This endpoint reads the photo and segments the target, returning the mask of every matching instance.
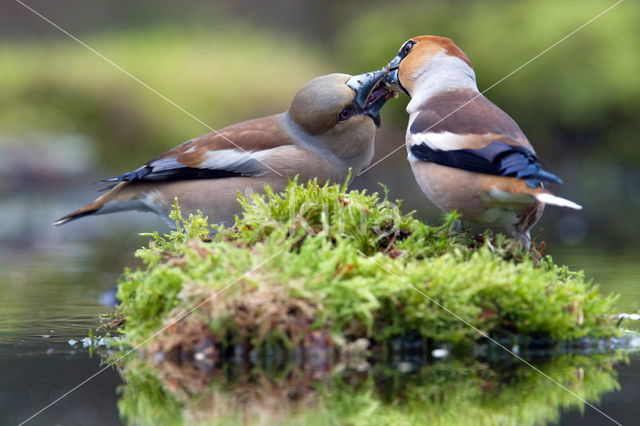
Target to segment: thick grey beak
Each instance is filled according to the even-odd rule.
[[[380,124],[379,112],[382,108],[388,99],[392,97],[393,93],[389,91],[383,81],[387,75],[387,71],[380,70],[354,76],[347,80],[346,84],[355,91],[355,102],[362,113],[370,116],[378,127]]]
[[[399,54],[382,70],[386,70],[388,74],[384,80],[386,84],[390,86],[390,88],[397,92],[401,91],[406,92],[399,82],[398,71],[399,66],[402,59]]]
[[[364,110],[368,99],[374,89],[383,79],[386,75],[386,71],[375,71],[353,76],[346,82],[347,86],[353,89],[356,93],[355,101],[359,108]]]

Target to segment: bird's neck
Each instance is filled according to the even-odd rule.
[[[371,137],[365,136],[370,134],[364,127],[365,137],[359,132],[337,135],[333,134],[311,135],[291,117],[287,112],[281,115],[282,123],[293,138],[294,144],[303,149],[319,155],[339,173],[342,180],[346,175],[348,169],[352,169],[353,173],[357,173],[370,164],[374,154],[373,137],[374,129],[371,129]],[[367,116],[364,120],[371,120]],[[374,127],[372,121],[369,126]]]
[[[295,120],[287,111],[279,116],[284,126],[293,138],[293,142],[296,146],[319,155],[327,159],[330,163],[343,168],[343,162],[320,141],[318,136],[311,135],[299,124]]]
[[[422,105],[432,97],[441,92],[450,90],[463,89],[478,91],[474,71],[467,63],[456,57],[445,55],[435,58],[416,72],[414,76],[414,83],[408,91],[412,99],[405,110],[410,114],[419,111]]]

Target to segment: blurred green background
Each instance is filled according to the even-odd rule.
[[[418,34],[437,34],[452,37],[473,61],[480,89],[487,88],[615,2],[591,0],[453,1],[344,1],[302,2],[291,0],[254,1],[96,0],[91,2],[31,0],[30,5],[213,128],[286,109],[295,91],[310,78],[329,72],[362,73],[385,65],[405,39]],[[0,195],[4,200],[29,193],[60,191],[67,203],[30,222],[48,223],[58,215],[91,199],[92,181],[130,170],[181,142],[208,131],[206,127],[157,96],[20,5],[10,1],[1,5],[0,26]],[[635,245],[639,226],[640,154],[636,140],[640,132],[639,3],[628,0],[525,67],[488,92],[487,96],[515,118],[533,143],[546,168],[564,178],[565,184],[552,190],[585,206],[581,213],[549,207],[533,236],[552,242],[595,246],[623,251]],[[377,182],[388,184],[391,197],[405,200],[405,208],[432,222],[439,220],[439,212],[423,197],[413,179],[403,149],[354,181],[356,186],[378,189]],[[406,96],[390,102],[383,112],[383,126],[377,137],[377,159],[401,145],[404,139]],[[3,224],[24,223],[25,209],[5,205],[1,212],[21,218]]]

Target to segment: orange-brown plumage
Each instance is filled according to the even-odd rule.
[[[322,181],[344,181],[350,168],[357,172],[371,162],[377,116],[387,97],[373,94],[375,88],[380,86],[385,73],[375,72],[361,75],[331,74],[313,79],[297,92],[287,112],[235,124],[188,141],[164,153],[135,170],[104,181],[116,182],[115,186],[91,203],[57,220],[53,225],[60,225],[83,216],[130,210],[150,211],[158,214],[166,220],[175,198],[179,200],[182,210],[187,213],[194,213],[199,210],[209,217],[211,223],[230,224],[240,209],[237,199],[238,193],[247,194],[263,191],[266,184],[276,191],[283,190],[288,180],[298,175],[301,181],[317,178]]]
[[[227,150],[235,150],[249,152],[266,150],[286,145],[293,145],[295,140],[287,133],[279,123],[276,116],[268,116],[234,124],[214,132],[203,135],[188,141],[168,151],[155,159],[174,158],[179,162],[190,167],[198,167],[206,160],[208,155],[216,151]]]
[[[518,238],[526,246],[530,245],[529,230],[539,219],[546,204],[575,208],[582,208],[577,204],[554,195],[543,187],[543,182],[561,183],[560,178],[540,168],[534,149],[515,121],[478,91],[472,66],[468,56],[448,38],[435,36],[418,36],[405,42],[397,55],[387,67],[389,71],[388,83],[398,91],[404,91],[412,97],[407,109],[409,121],[406,140],[410,163],[418,184],[430,200],[443,210],[460,212],[463,219],[502,230]]]
[[[411,39],[417,42],[423,46],[425,50],[434,50],[438,48],[444,49],[447,55],[457,57],[466,63],[469,67],[473,67],[469,58],[450,38],[439,36],[426,35],[415,37]],[[421,52],[420,47],[416,52]]]

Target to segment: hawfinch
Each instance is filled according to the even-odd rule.
[[[350,168],[355,172],[360,171],[370,163],[374,153],[374,135],[379,122],[379,111],[392,94],[383,83],[386,72],[377,71],[361,75],[331,74],[313,79],[296,93],[288,110],[283,113],[238,123],[188,141],[168,151],[134,171],[104,181],[113,182],[114,186],[93,202],[57,220],[54,226],[86,216],[131,210],[154,212],[171,225],[168,215],[172,208],[174,198],[178,199],[182,210],[188,214],[201,210],[213,224],[231,224],[240,209],[237,199],[238,193],[261,192],[267,183],[276,191],[283,190],[288,180],[298,175],[302,182],[316,177],[323,181],[343,182]]]
[[[448,38],[433,36],[421,36],[410,39],[402,45],[398,54],[384,69],[389,73],[386,81],[394,91],[407,93],[411,98],[406,110],[409,115],[406,143],[409,161],[418,184],[429,199],[444,211],[457,210],[463,219],[503,231],[519,240],[527,249],[530,245],[530,230],[541,217],[545,204],[581,209],[580,205],[554,195],[543,187],[543,183],[563,183],[559,177],[542,169],[532,146],[514,120],[480,93],[477,87],[473,68],[467,55]]]

